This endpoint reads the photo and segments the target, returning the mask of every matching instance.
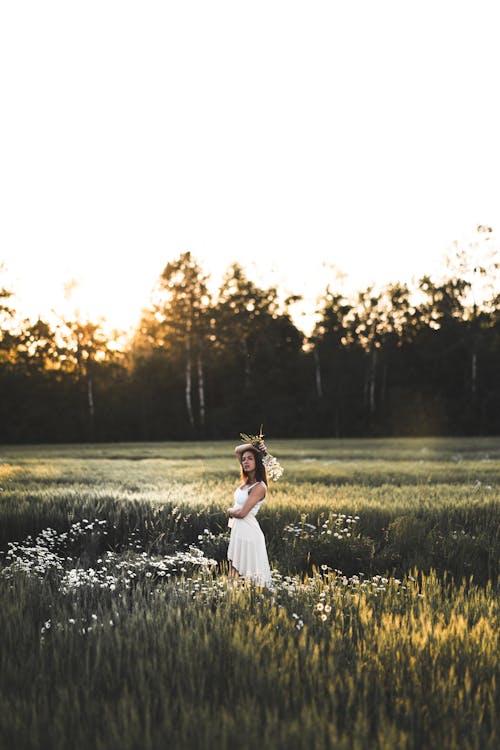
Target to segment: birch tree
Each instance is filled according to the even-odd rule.
[[[278,315],[279,307],[276,288],[262,289],[249,279],[241,265],[234,263],[228,268],[219,291],[216,312],[216,327],[215,334],[217,343],[227,350],[238,352],[239,366],[243,375],[243,386],[247,391],[251,386],[251,366],[268,321]]]
[[[185,252],[165,266],[153,295],[153,312],[159,328],[170,342],[179,345],[183,351],[184,385],[184,398],[188,421],[192,432],[198,427],[203,433],[206,420],[205,393],[205,357],[206,341],[210,325],[210,297],[207,284],[208,277],[204,274],[199,264],[190,252]],[[193,397],[196,378],[197,386],[197,398],[195,403]],[[197,418],[194,416],[197,405]]]
[[[87,426],[87,435],[90,440],[94,439],[95,433],[96,405],[95,382],[95,374],[98,363],[102,363],[108,358],[110,340],[103,328],[102,320],[96,323],[78,318],[71,320],[65,320],[59,330],[61,339],[65,346],[65,350],[60,349],[60,362],[62,368],[74,372],[82,388],[82,394],[85,405],[85,419]]]
[[[469,381],[470,395],[474,401],[476,400],[478,384],[479,357],[484,330],[494,306],[494,298],[500,288],[500,248],[492,227],[484,224],[479,224],[470,238],[464,242],[455,241],[446,259],[446,270],[451,278],[459,278],[463,285],[460,291],[460,298],[464,319],[466,323],[466,344],[469,360]]]

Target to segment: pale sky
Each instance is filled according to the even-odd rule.
[[[179,0],[175,2],[8,0],[0,5],[0,253],[22,312],[31,315],[64,308],[64,282],[79,280],[79,308],[91,317],[103,314],[112,325],[127,327],[135,322],[165,264],[189,249],[217,283],[230,262],[238,260],[258,283],[274,284],[312,300],[333,277],[330,264],[346,274],[351,289],[435,272],[451,242],[468,238],[479,222],[500,228],[500,109],[498,105],[499,33],[496,2],[374,0],[334,2]]]

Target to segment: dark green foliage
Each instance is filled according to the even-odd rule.
[[[317,326],[307,339],[290,317],[294,298],[282,302],[276,288],[259,288],[238,264],[230,266],[217,295],[210,296],[204,271],[188,252],[166,265],[151,301],[124,351],[117,351],[98,324],[67,321],[57,331],[41,319],[10,332],[11,310],[0,305],[1,321],[5,329],[0,334],[0,443],[214,439],[229,438],[264,422],[276,437],[348,437],[359,436],[496,435],[500,429],[500,297],[494,294],[480,305],[470,303],[473,282],[455,273],[438,283],[424,276],[415,291],[402,284],[390,284],[378,291],[368,288],[349,300],[328,286],[317,308]],[[418,304],[412,299],[416,291],[420,296]]]

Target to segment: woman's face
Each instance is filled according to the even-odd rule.
[[[245,451],[242,455],[241,461],[242,467],[245,473],[250,473],[255,470],[256,466],[255,456],[252,451]]]

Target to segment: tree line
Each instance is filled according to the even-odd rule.
[[[192,253],[186,252],[166,265],[136,328],[123,347],[99,323],[75,318],[52,323],[43,320],[19,322],[10,304],[13,292],[0,286],[0,443],[33,442],[125,441],[236,438],[241,430],[251,432],[262,424],[272,437],[325,437],[498,434],[500,427],[500,295],[497,283],[499,264],[494,253],[487,264],[479,265],[473,254],[458,250],[440,281],[424,275],[412,288],[402,283],[391,283],[376,291],[372,286],[350,298],[328,284],[317,308],[317,324],[308,337],[293,322],[291,310],[298,297],[281,299],[277,288],[257,286],[238,263],[229,267],[216,295],[209,292],[209,278]],[[490,239],[491,228],[478,226],[478,231]]]

